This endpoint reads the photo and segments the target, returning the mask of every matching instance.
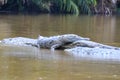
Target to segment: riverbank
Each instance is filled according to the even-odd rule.
[[[15,13],[29,13],[27,14],[35,13],[39,14],[42,13],[59,14],[72,14],[76,15],[85,14],[99,14],[108,15],[117,14],[115,13],[119,12],[119,1],[111,0],[88,0],[90,1],[86,0],[16,0],[18,1],[14,0],[2,0],[4,1],[0,1],[0,12]]]

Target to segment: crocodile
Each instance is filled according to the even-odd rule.
[[[73,34],[67,34],[63,35],[59,35],[57,36],[47,37],[39,36],[37,42],[38,46],[42,48],[48,48],[54,50],[54,49],[63,48],[64,46],[72,43],[79,40],[91,40],[88,38],[84,38],[80,36]]]
[[[111,49],[120,50],[120,48],[118,47],[117,47],[106,45],[99,43],[91,41],[83,40],[79,40],[77,41],[76,41],[69,45],[69,47],[73,48],[74,47],[83,47],[94,48],[98,47],[98,48]]]
[[[30,46],[42,48],[45,48],[53,50],[58,49],[63,49],[61,50],[66,49],[78,47],[82,47],[95,48],[97,47],[105,49],[111,49],[120,50],[120,48],[107,45],[101,44],[96,42],[90,41],[90,40],[89,38],[85,38],[74,34],[65,34],[63,35],[53,36],[49,37],[39,36],[38,39],[34,39],[23,37],[19,37],[11,38],[3,39],[1,42],[1,43],[6,44],[8,45],[9,43],[12,47],[13,45],[22,46]]]

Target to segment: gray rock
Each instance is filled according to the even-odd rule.
[[[120,50],[110,49],[95,47],[96,48],[84,47],[74,47],[76,48],[66,49],[65,48],[65,52],[66,52],[71,55],[73,56],[80,57],[88,58],[97,59],[109,59],[116,60],[120,60]]]
[[[34,39],[22,37],[17,37],[13,38],[10,38],[4,39],[0,42],[7,45],[11,45],[14,46],[12,45],[22,46],[31,46],[31,44],[33,45],[37,45],[37,39]],[[29,45],[29,44],[30,44],[30,45]]]

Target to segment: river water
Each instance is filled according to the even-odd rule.
[[[108,60],[95,60],[82,58],[78,57],[74,57],[65,52],[60,50],[53,52],[49,50],[45,49],[40,50],[36,48],[30,47],[10,46],[0,46],[0,80],[109,80],[120,80],[120,61]],[[82,16],[76,17],[78,16],[64,15],[44,15],[40,14],[42,15],[0,15],[0,40],[11,37],[22,37],[37,38],[39,34],[40,35],[45,36],[50,36],[55,35],[66,34],[70,33],[79,35],[84,37],[88,37],[93,41],[99,42],[100,43],[107,44],[120,47],[120,26],[119,28],[120,22],[120,16]]]

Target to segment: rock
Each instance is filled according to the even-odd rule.
[[[12,45],[22,46],[31,46],[31,44],[33,45],[37,45],[37,39],[34,39],[22,37],[17,37],[13,38],[10,38],[4,39],[0,42],[7,45],[11,45],[14,46]],[[29,45],[29,44],[30,44],[30,45]]]
[[[113,59],[116,60],[114,59],[120,60],[120,56],[119,58],[120,54],[120,48],[119,47],[115,47],[106,45],[91,41],[83,40],[79,40],[74,42],[69,46],[71,46],[70,49],[65,49],[66,52],[71,55],[79,57],[83,57],[95,59]]]
[[[80,57],[88,58],[97,59],[107,59],[120,60],[120,50],[110,49],[95,47],[96,48],[84,47],[74,47],[76,48],[66,49],[65,48],[65,52],[66,52],[71,55],[73,56]]]

